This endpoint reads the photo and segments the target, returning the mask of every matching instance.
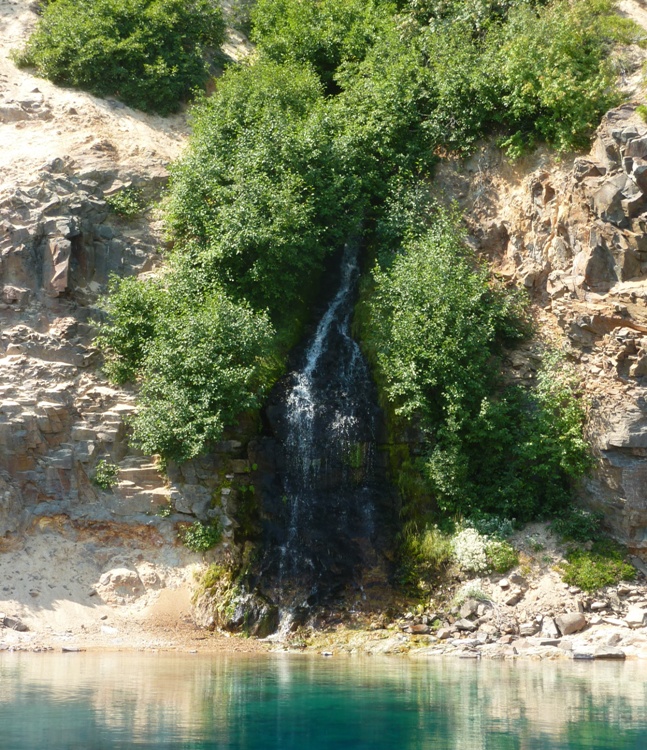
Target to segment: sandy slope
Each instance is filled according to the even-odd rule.
[[[126,162],[135,169],[167,164],[178,155],[186,139],[187,130],[185,114],[180,114],[167,118],[140,113],[117,102],[102,100],[82,92],[61,88],[16,68],[9,56],[12,51],[21,47],[37,19],[27,0],[0,0],[0,107],[42,94],[42,102],[30,117],[14,122],[3,122],[0,114],[0,186],[18,183],[46,162],[58,157],[71,157],[79,164],[110,161],[117,164]]]

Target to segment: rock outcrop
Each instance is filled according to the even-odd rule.
[[[542,149],[516,164],[509,164],[497,149],[488,145],[462,165],[448,163],[440,168],[438,184],[445,197],[457,201],[465,212],[474,248],[488,257],[501,277],[527,287],[533,301],[541,340],[564,350],[579,368],[589,410],[588,436],[594,446],[596,469],[580,490],[583,503],[605,514],[607,526],[616,536],[636,551],[647,551],[647,125],[636,112],[634,103],[609,111],[601,123],[589,155],[558,159]],[[518,377],[532,378],[537,367],[533,346],[511,355],[510,366]]]

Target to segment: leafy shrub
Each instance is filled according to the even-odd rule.
[[[217,522],[211,521],[208,525],[196,520],[195,523],[181,528],[179,532],[179,537],[182,543],[189,549],[194,552],[200,553],[205,552],[219,544],[222,538],[222,530]]]
[[[519,564],[519,556],[516,550],[506,541],[494,539],[487,544],[486,553],[488,564],[488,569],[498,573],[505,573]]]
[[[452,546],[451,537],[445,534],[436,526],[427,527],[420,530],[411,526],[405,527],[401,535],[402,539],[399,548],[399,554],[400,562],[399,566],[401,583],[407,586],[417,587],[421,581],[428,581],[441,575],[445,568],[451,560],[452,554]]]
[[[156,323],[164,294],[163,288],[157,280],[142,281],[132,277],[121,279],[113,275],[109,281],[107,294],[102,303],[108,318],[101,322],[95,343],[104,353],[104,372],[115,383],[122,384],[135,377],[142,363],[146,345],[155,335]]]
[[[376,268],[373,273],[375,288],[369,302],[370,322],[367,343],[375,357],[385,392],[395,406],[396,414],[407,417],[417,414],[426,428],[437,424],[445,414],[481,399],[487,391],[491,359],[511,311],[510,299],[490,283],[487,271],[476,264],[472,255],[462,241],[462,231],[454,217],[438,209],[434,222],[423,237],[405,246],[387,269]]]
[[[514,533],[514,523],[512,520],[495,515],[481,512],[477,510],[466,520],[465,524],[474,528],[483,535],[498,539],[503,540],[510,536]]]
[[[383,8],[374,0],[318,0],[314,2],[302,2],[298,0],[259,0],[252,14],[253,33],[252,38],[258,45],[261,55],[279,63],[293,62],[310,64],[328,89],[334,90],[334,74],[342,63],[361,60],[370,48],[379,30],[381,17],[389,17],[391,8]]]
[[[499,539],[494,539],[480,533],[474,528],[466,527],[459,531],[454,537],[451,542],[454,561],[466,572],[479,573],[493,572],[504,573],[519,564],[519,556],[515,549],[506,541]]]
[[[269,309],[274,319],[294,316],[307,299],[322,270],[324,257],[342,245],[356,221],[345,217],[345,178],[332,150],[328,121],[317,116],[322,102],[321,86],[313,72],[306,67],[260,62],[252,66],[229,70],[220,80],[217,92],[192,110],[194,133],[189,150],[173,168],[168,208],[168,225],[178,244],[178,253],[186,257],[195,273],[224,285],[236,299],[245,299],[257,309]]]
[[[93,478],[94,483],[101,488],[107,491],[117,484],[118,480],[119,467],[115,464],[110,462],[105,459],[101,459],[96,465]]]
[[[144,373],[140,393],[140,410],[132,420],[134,443],[147,453],[156,453],[180,461],[188,460],[204,452],[209,442],[219,440],[225,427],[233,422],[240,413],[259,406],[267,384],[263,369],[271,344],[272,330],[266,315],[253,313],[248,307],[234,304],[223,295],[212,295],[203,306],[187,310],[184,315],[166,319],[147,348],[142,366]]]
[[[106,202],[115,213],[120,216],[126,218],[133,218],[144,210],[144,203],[142,198],[141,191],[136,188],[123,188],[113,195],[106,197]]]
[[[562,578],[567,584],[579,587],[585,591],[592,592],[606,586],[613,585],[623,580],[633,580],[636,572],[634,568],[625,561],[626,550],[610,540],[600,540],[594,543],[590,551],[583,549],[574,549],[567,553],[566,558],[567,562],[562,565]]]
[[[567,364],[548,354],[535,390],[501,384],[496,357],[503,342],[524,335],[523,311],[515,297],[493,284],[462,242],[460,230],[452,216],[438,210],[426,232],[409,241],[388,266],[374,270],[374,287],[361,317],[367,352],[376,366],[377,381],[396,418],[414,419],[427,442],[422,476],[427,480],[427,508],[422,513],[433,509],[432,497],[440,510],[468,518],[484,513],[505,516],[523,521],[556,513],[569,504],[574,480],[583,474],[591,463],[582,431],[585,413],[578,398],[577,381]]]
[[[507,24],[493,30],[489,42],[493,64],[492,72],[501,93],[502,109],[494,117],[515,131],[504,143],[513,157],[524,144],[540,138],[561,151],[584,147],[605,111],[620,100],[613,86],[615,77],[609,61],[609,54],[612,43],[619,38],[627,41],[636,36],[637,27],[630,22],[622,23],[614,17],[612,3],[598,0],[571,2],[561,0],[536,9],[522,3],[510,13]]]
[[[193,89],[204,85],[208,75],[203,55],[206,47],[218,48],[224,39],[224,23],[219,6],[209,0],[58,0],[48,5],[19,59],[20,64],[35,66],[39,73],[57,83],[81,88],[99,96],[115,95],[134,107],[166,114],[177,109],[180,101],[187,98]]]
[[[570,507],[555,518],[551,523],[551,530],[560,537],[565,540],[580,542],[585,542],[596,539],[600,535],[601,529],[601,522],[603,518],[603,514],[589,511],[575,507]]]

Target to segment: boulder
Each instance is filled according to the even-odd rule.
[[[476,630],[477,626],[472,621],[465,619],[460,619],[453,625],[460,631],[472,632],[472,631]]]
[[[0,624],[4,627],[10,629],[20,632],[27,632],[29,629],[19,618],[15,617],[4,616]]]
[[[557,638],[559,634],[555,621],[552,617],[544,616],[542,622],[541,633],[542,637],[546,638],[551,640]]]
[[[97,590],[100,595],[105,601],[118,603],[124,600],[136,598],[143,595],[145,588],[136,570],[125,568],[114,568],[104,573],[100,578],[97,586]]]
[[[517,589],[509,593],[505,600],[505,604],[508,606],[514,606],[522,600],[524,596],[524,591]]]
[[[474,599],[468,599],[461,605],[459,613],[461,618],[469,618],[473,616],[478,613],[479,602]]]
[[[626,187],[628,180],[627,174],[620,172],[604,182],[598,190],[593,193],[592,198],[592,207],[597,216],[603,221],[612,223],[617,226],[622,226],[628,223],[622,205],[622,201],[625,197],[623,193]]]
[[[625,617],[625,621],[628,626],[632,628],[636,628],[643,627],[645,623],[645,618],[647,614],[647,611],[639,607],[630,607]]]
[[[620,649],[609,646],[597,648],[593,655],[596,660],[624,660],[626,656],[625,652]]]
[[[530,622],[522,623],[519,627],[519,634],[523,637],[527,637],[535,635],[539,630],[540,626],[535,620]]]
[[[555,623],[560,632],[564,636],[577,632],[583,629],[587,623],[585,616],[579,612],[573,612],[555,617]]]

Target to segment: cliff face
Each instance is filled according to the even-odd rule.
[[[154,209],[129,222],[116,216],[105,200],[125,187],[136,186],[148,201],[156,200],[167,179],[167,166],[181,151],[187,131],[185,117],[161,118],[134,112],[119,103],[61,89],[16,69],[6,55],[24,41],[36,17],[26,0],[0,7],[0,552],[21,546],[26,530],[57,530],[85,556],[89,537],[106,548],[87,571],[76,596],[80,601],[98,580],[124,579],[123,568],[134,574],[131,593],[164,586],[160,565],[181,567],[199,560],[177,545],[176,524],[217,518],[224,530],[224,542],[217,555],[231,555],[236,521],[251,481],[247,445],[236,439],[222,441],[213,454],[160,474],[150,457],[140,455],[127,444],[127,417],[136,409],[132,389],[111,387],[101,375],[92,342],[99,313],[97,302],[113,272],[120,276],[155,272],[164,242]],[[489,257],[498,274],[530,290],[540,337],[564,349],[578,365],[589,406],[588,432],[596,455],[595,472],[581,487],[581,501],[604,512],[609,529],[638,553],[647,550],[647,127],[630,104],[607,113],[588,156],[558,159],[541,150],[516,165],[509,164],[494,147],[485,147],[467,162],[446,162],[438,169],[437,188],[463,208],[475,248]],[[91,480],[100,459],[119,465],[118,483],[112,491],[102,490]],[[509,364],[522,377],[533,376],[533,357],[519,351]],[[33,595],[24,587],[0,602],[25,608]],[[141,559],[154,559],[158,565],[156,576],[141,571]],[[173,552],[162,559],[151,551],[165,547]]]
[[[230,555],[238,486],[250,483],[246,446],[237,440],[222,441],[211,455],[160,474],[152,459],[129,447],[127,419],[136,407],[132,389],[112,387],[102,376],[92,343],[101,314],[97,304],[112,273],[121,276],[155,272],[165,245],[155,205],[168,178],[167,166],[181,152],[188,131],[184,114],[168,118],[145,115],[113,101],[103,101],[82,92],[62,89],[16,68],[7,55],[24,42],[37,17],[27,0],[0,4],[0,578],[3,582],[0,611],[15,615],[36,632],[52,624],[83,630],[84,637],[119,638],[115,627],[104,633],[100,615],[108,610],[122,632],[148,607],[162,600],[173,623],[190,608],[188,591],[194,586],[194,570],[202,558],[178,543],[178,529],[198,519],[220,521],[224,539],[216,555]],[[129,186],[138,189],[149,208],[130,221],[120,217],[110,208],[109,198]],[[107,492],[92,481],[101,460],[118,465],[118,484]]]
[[[604,513],[609,530],[635,550],[647,550],[647,124],[635,113],[635,105],[628,104],[608,112],[599,128],[589,155],[559,160],[542,150],[516,165],[506,162],[495,148],[484,148],[466,163],[443,165],[437,181],[446,198],[455,199],[465,212],[473,244],[479,252],[487,254],[499,275],[529,289],[540,338],[566,351],[578,366],[589,409],[588,435],[597,458],[594,472],[581,488],[581,501]],[[518,352],[508,364],[521,376],[532,376],[533,360]]]

